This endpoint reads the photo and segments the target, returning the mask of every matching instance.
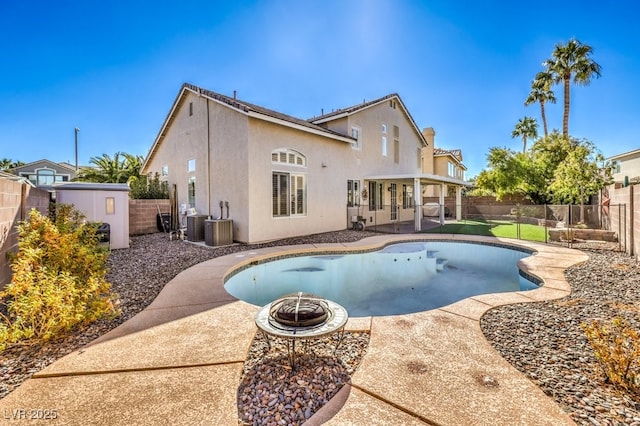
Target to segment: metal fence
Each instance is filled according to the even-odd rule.
[[[618,244],[618,249],[626,250],[626,210],[624,204],[604,206],[600,205],[531,205],[509,204],[474,204],[471,198],[459,205],[448,203],[442,205],[435,203],[419,206],[386,205],[370,210],[366,208],[359,209],[356,215],[351,215],[350,220],[354,228],[387,233],[408,233],[415,232],[415,210],[420,208],[421,232],[436,233],[486,235],[542,242],[566,243],[568,247],[578,241],[601,241]],[[441,212],[444,208],[444,223],[441,223]],[[613,223],[619,229],[611,229]],[[455,220],[459,212],[461,219]]]

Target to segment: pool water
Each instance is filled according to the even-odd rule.
[[[528,290],[538,288],[538,284],[522,276],[517,265],[518,261],[532,253],[509,247],[465,242],[438,242],[431,241],[393,244],[375,252],[339,255],[326,255],[291,257],[252,266],[237,273],[226,281],[225,288],[231,295],[254,305],[263,306],[285,294],[301,291],[315,294],[334,301],[345,307],[350,317],[397,315],[438,308],[472,296],[482,294]]]

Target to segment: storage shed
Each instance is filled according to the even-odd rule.
[[[76,209],[85,215],[87,221],[100,222],[105,225],[102,229],[111,249],[129,248],[129,188],[127,184],[78,182],[54,184],[51,189],[55,192],[56,203],[73,204]]]

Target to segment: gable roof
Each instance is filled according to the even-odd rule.
[[[392,93],[377,99],[334,111],[333,112],[309,119],[308,121],[315,124],[320,124],[339,119],[378,105],[392,99],[396,99],[403,111],[405,113],[419,138],[425,146],[429,145],[419,129],[415,121],[402,100],[397,93]]]
[[[62,162],[58,163],[50,160],[44,159],[39,160],[35,161],[18,166],[9,169],[11,172],[25,170],[33,170],[33,166],[35,166],[42,163],[45,167],[58,169],[67,170],[71,173],[76,173],[75,167],[66,162]]]
[[[434,157],[441,157],[448,156],[455,160],[460,166],[466,169],[466,168],[462,163],[462,153],[460,149],[446,150],[447,149],[438,148],[434,148]]]
[[[164,138],[167,130],[175,118],[177,112],[189,92],[205,98],[253,118],[259,119],[336,140],[348,143],[354,143],[356,139],[348,135],[342,134],[305,120],[301,119],[231,97],[226,96],[209,90],[204,89],[189,83],[184,83],[181,88],[142,166],[143,171],[153,155]]]

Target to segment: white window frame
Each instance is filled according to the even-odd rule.
[[[386,136],[382,136],[381,141],[381,154],[386,157],[388,152],[387,147],[387,138]]]
[[[187,160],[187,172],[195,172],[196,170],[196,159],[191,159]]]
[[[355,138],[356,139],[356,143],[352,145],[352,149],[359,150],[361,150],[362,146],[362,131],[361,127],[357,126],[352,126],[351,129],[351,136]]]
[[[360,180],[353,179],[349,179],[347,182],[347,206],[350,207],[360,206],[360,197],[361,189],[360,191],[361,184]]]
[[[287,171],[272,170],[272,218],[295,217],[307,216],[307,200],[308,196],[307,187],[307,177],[305,173],[292,173]],[[284,189],[281,183],[285,183],[286,187]],[[284,211],[280,208],[284,207]],[[286,179],[281,179],[286,176]]]

